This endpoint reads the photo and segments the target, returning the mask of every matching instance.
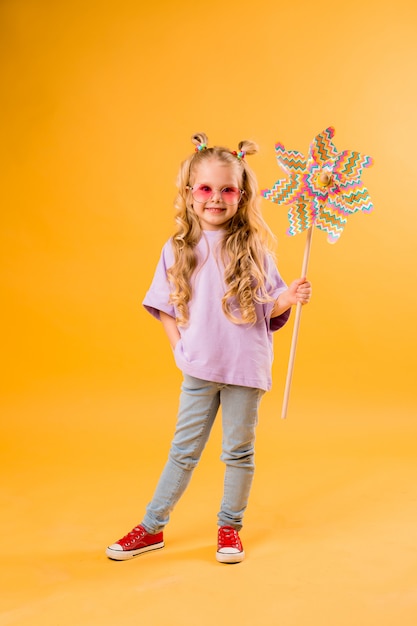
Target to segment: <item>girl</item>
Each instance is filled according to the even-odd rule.
[[[223,439],[221,460],[225,463],[224,491],[218,518],[217,561],[224,563],[236,563],[244,560],[244,552],[239,535],[254,473],[254,445],[259,403],[264,392],[270,389],[273,352],[272,333],[286,324],[292,304],[309,302],[311,292],[311,284],[303,277],[286,286],[275,266],[269,244],[271,234],[260,213],[257,181],[244,156],[257,152],[257,146],[249,141],[240,142],[237,153],[222,147],[208,147],[206,134],[193,135],[196,150],[181,166],[177,182],[176,217],[176,233],[165,245],[151,285],[143,303],[146,309],[162,322],[183,377],[177,425],[166,465],[142,522],[124,537],[107,548],[106,553],[110,559],[124,560],[164,546],[163,531],[171,512],[187,486],[207,441],[220,404],[222,408]]]

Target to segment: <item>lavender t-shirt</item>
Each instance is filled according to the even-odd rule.
[[[252,387],[267,390],[271,388],[271,368],[273,357],[273,345],[272,332],[282,327],[288,319],[289,311],[276,318],[270,317],[274,302],[256,305],[257,322],[253,325],[247,324],[236,324],[228,320],[222,310],[222,298],[225,292],[223,277],[223,268],[218,249],[223,232],[219,231],[205,231],[196,247],[198,258],[198,265],[192,277],[192,299],[189,305],[189,324],[185,327],[178,327],[181,336],[175,348],[175,360],[179,369],[189,375],[202,379],[221,383]],[[174,264],[174,255],[170,239],[164,246],[150,287],[143,302],[144,307],[158,319],[160,310],[176,318],[176,310],[169,301],[171,286],[167,278],[166,271]],[[287,288],[272,259],[268,257],[268,293],[274,300]]]

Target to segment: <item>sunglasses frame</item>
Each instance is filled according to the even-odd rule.
[[[204,203],[208,202],[212,199],[215,192],[218,191],[220,192],[223,202],[229,206],[239,203],[242,197],[245,192],[246,191],[239,188],[234,187],[232,188],[238,190],[240,194],[238,199],[232,203],[226,202],[223,196],[223,189],[227,189],[227,185],[222,189],[212,189],[211,194],[206,200],[200,200],[194,196],[193,192],[195,191],[193,187],[187,184],[186,189],[190,191],[194,199],[198,202]],[[197,191],[201,187],[207,186],[211,188],[210,185],[201,185],[197,187]]]

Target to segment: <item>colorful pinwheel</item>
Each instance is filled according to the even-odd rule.
[[[338,240],[346,223],[348,215],[360,210],[370,212],[373,207],[369,194],[360,177],[364,167],[372,166],[372,158],[348,150],[338,153],[331,140],[334,135],[334,129],[331,126],[315,137],[310,146],[309,154],[307,159],[300,152],[287,150],[280,142],[275,145],[277,162],[289,178],[278,180],[271,189],[262,190],[262,196],[276,203],[289,206],[288,218],[290,225],[287,234],[294,235],[314,226],[328,233],[328,242],[333,243]]]
[[[352,151],[337,152],[332,140],[335,128],[329,127],[315,137],[310,146],[307,160],[301,152],[288,150],[279,142],[275,146],[277,161],[288,177],[278,180],[272,188],[261,191],[262,195],[273,202],[289,206],[288,217],[290,225],[287,232],[292,236],[308,229],[301,276],[306,277],[310,254],[313,226],[327,233],[329,242],[334,243],[339,239],[349,215],[359,210],[370,212],[373,207],[368,191],[361,181],[362,168],[371,166],[373,162],[371,158]],[[282,412],[282,418],[286,417],[294,365],[302,305],[297,304]]]

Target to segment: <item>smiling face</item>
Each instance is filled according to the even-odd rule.
[[[198,201],[193,197],[192,203],[194,211],[198,217],[202,230],[218,230],[224,228],[237,212],[239,203],[239,199],[233,204],[226,204],[222,198],[221,191],[227,188],[241,188],[241,183],[238,168],[223,162],[218,159],[214,158],[202,162],[196,168],[190,183],[194,189],[202,186],[213,189],[213,194],[211,198],[205,202]]]

